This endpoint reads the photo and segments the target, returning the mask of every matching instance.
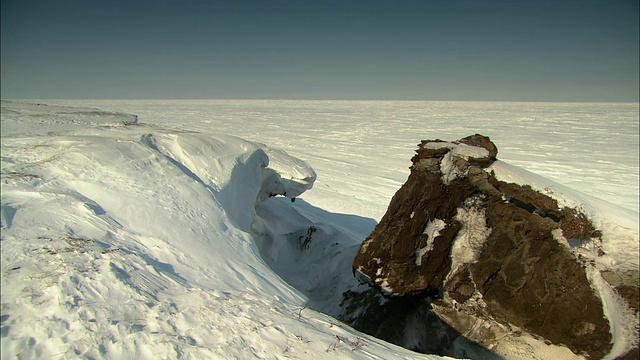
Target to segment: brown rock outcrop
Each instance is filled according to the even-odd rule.
[[[519,328],[555,344],[564,344],[575,353],[601,359],[611,348],[610,324],[604,314],[601,300],[591,287],[586,275],[585,266],[570,250],[567,240],[581,242],[600,235],[584,215],[575,209],[559,208],[555,200],[528,187],[499,181],[486,168],[496,160],[497,148],[487,137],[476,134],[454,142],[423,141],[418,146],[409,178],[393,198],[384,217],[362,245],[353,262],[354,271],[361,281],[368,282],[387,296],[428,298],[435,312],[461,334],[488,347],[508,329]],[[493,324],[495,331],[473,330],[472,324]]]

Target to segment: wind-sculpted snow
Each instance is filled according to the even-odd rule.
[[[316,175],[306,163],[277,150],[228,135],[193,133],[173,133],[149,125],[101,126],[106,122],[75,123],[56,111],[50,117],[40,114],[55,131],[39,131],[38,124],[22,118],[34,105],[9,104],[12,110],[6,112],[3,103],[2,124],[12,124],[14,133],[2,136],[2,319],[2,358],[180,358],[263,358],[276,357],[311,358],[321,354],[337,358],[418,358],[416,354],[364,335],[304,306],[307,298],[284,281],[263,260],[256,245],[252,226],[254,222],[273,228],[267,220],[258,217],[255,207],[276,194],[294,198],[313,186]]]
[[[235,137],[219,135],[214,136],[194,134],[185,135],[169,134],[147,134],[142,137],[144,143],[164,156],[186,175],[213,193],[230,218],[236,221],[238,228],[248,231],[253,220],[253,207],[273,196],[282,195],[293,199],[312,187],[317,175],[308,164],[281,151],[270,149],[264,145],[255,144]]]

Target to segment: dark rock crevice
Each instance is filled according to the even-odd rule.
[[[341,305],[343,312],[339,319],[361,331],[389,342],[421,353],[464,358],[497,360],[502,358],[488,350],[482,345],[466,337],[435,313],[431,304],[430,296],[426,294],[409,295],[400,297],[384,297],[377,291],[372,289],[359,292],[348,292],[344,294]]]

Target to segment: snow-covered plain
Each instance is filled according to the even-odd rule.
[[[499,149],[498,158],[563,184],[557,185],[502,163],[495,169],[504,179],[538,181],[537,186],[553,193],[570,193],[559,199],[582,207],[621,239],[608,249],[607,266],[638,266],[638,103],[615,104],[272,101],[168,101],[46,100],[2,103],[2,357],[165,358],[310,358],[320,356],[339,358],[436,358],[413,353],[362,334],[321,313],[336,314],[342,291],[358,286],[351,274],[351,262],[358,247],[384,213],[391,197],[407,178],[412,152],[421,139],[454,140],[477,132],[491,137]],[[283,192],[297,201],[268,195]]]
[[[490,102],[311,101],[199,100],[54,100],[47,103],[77,106],[86,106],[113,111],[138,114],[141,122],[151,123],[173,129],[230,134],[252,141],[262,142],[309,162],[319,175],[314,191],[307,193],[305,198],[322,208],[331,211],[358,214],[376,219],[381,218],[391,197],[408,176],[408,169],[415,145],[424,139],[454,140],[477,132],[489,136],[498,146],[500,159],[580,191],[634,211],[639,212],[639,103],[558,103]],[[324,191],[339,193],[357,200],[350,205],[344,201],[338,203]]]

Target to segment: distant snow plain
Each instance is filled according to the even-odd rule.
[[[236,135],[247,140],[260,142],[285,151],[308,162],[319,175],[314,191],[306,194],[306,198],[324,209],[361,215],[380,219],[391,197],[408,176],[410,159],[417,144],[424,139],[454,140],[475,133],[489,136],[499,148],[499,159],[601,199],[638,212],[639,208],[639,141],[640,127],[638,103],[464,102],[362,101],[175,100],[55,100],[48,103],[67,105],[88,106],[137,114],[141,121],[178,129]],[[357,199],[335,203],[335,199],[323,196],[326,189]]]
[[[2,223],[2,357],[173,358],[313,358],[320,354],[335,358],[438,358],[412,353],[359,333],[318,312],[336,314],[341,292],[358,286],[350,273],[350,263],[359,245],[383,215],[392,196],[406,180],[416,144],[423,139],[454,140],[477,132],[490,137],[499,148],[498,158],[569,187],[574,199],[601,199],[609,222],[618,215],[633,243],[611,251],[611,266],[621,257],[637,258],[639,121],[637,103],[548,103],[190,100],[36,100],[53,108],[30,105],[2,113]],[[261,169],[268,163],[279,174],[269,186],[286,188],[293,197],[316,181],[294,204],[279,197],[254,206],[261,187]],[[629,323],[619,325],[617,352],[630,343]],[[537,179],[506,167],[501,176],[522,180]],[[120,126],[129,114],[138,115],[138,126]]]

